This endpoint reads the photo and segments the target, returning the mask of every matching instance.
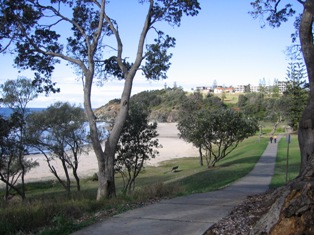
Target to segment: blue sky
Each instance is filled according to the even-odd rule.
[[[197,17],[184,17],[179,28],[162,25],[162,29],[168,34],[175,37],[177,41],[176,47],[171,50],[173,57],[171,61],[172,65],[168,73],[168,79],[161,81],[147,81],[138,73],[134,81],[133,94],[145,90],[162,89],[166,83],[171,88],[175,83],[188,91],[197,86],[211,86],[216,79],[218,85],[228,85],[247,84],[258,85],[260,79],[265,78],[266,82],[272,84],[274,79],[285,80],[287,67],[289,61],[284,52],[291,43],[290,36],[294,31],[292,20],[275,30],[268,27],[261,29],[259,20],[254,20],[248,13],[251,9],[250,0],[237,1],[233,0],[216,1],[200,0],[202,9]],[[124,56],[131,57],[135,54],[136,44],[144,18],[142,14],[144,8],[135,1],[125,0],[111,1],[108,11],[112,18],[117,19],[125,50]],[[61,89],[61,93],[48,96],[41,95],[35,100],[30,103],[30,107],[45,107],[57,101],[67,101],[78,104],[83,104],[83,95],[81,82],[77,79],[70,67],[58,66],[53,77]],[[123,83],[115,80],[109,80],[101,87],[94,86],[92,99],[93,107],[96,108],[106,103],[111,99],[120,97]],[[15,79],[18,75],[32,78],[31,73],[27,72],[18,73],[17,69],[12,67],[13,57],[8,55],[0,56],[1,70],[0,83],[4,83],[8,79]],[[297,1],[294,1],[297,7]]]

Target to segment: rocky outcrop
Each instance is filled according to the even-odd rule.
[[[116,116],[120,109],[120,100],[116,99],[112,100],[105,105],[98,108],[94,110],[94,113],[97,119],[103,121],[109,122],[113,120]]]

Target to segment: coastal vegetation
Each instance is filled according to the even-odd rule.
[[[239,143],[250,136],[255,135],[258,130],[257,120],[246,116],[242,113],[229,108],[218,98],[209,94],[204,99],[200,93],[194,93],[182,99],[179,116],[178,127],[180,133],[180,137],[189,142],[199,149],[200,159],[200,165],[203,165],[203,158],[205,158],[208,167],[214,167],[216,163],[224,158],[235,149],[236,149]]]
[[[229,157],[218,163],[216,168],[209,169],[206,167],[200,167],[195,158],[176,159],[163,162],[157,167],[146,167],[139,175],[137,181],[137,188],[130,194],[125,195],[122,193],[123,185],[123,178],[117,174],[116,179],[117,188],[119,193],[116,199],[96,201],[95,196],[97,185],[97,181],[93,181],[93,176],[81,180],[81,192],[73,193],[69,199],[61,186],[53,181],[39,182],[26,184],[27,199],[23,203],[16,197],[8,203],[1,202],[0,217],[0,234],[27,234],[31,233],[42,234],[69,234],[72,232],[97,221],[133,208],[158,201],[161,198],[166,198],[195,193],[212,191],[228,185],[237,179],[247,174],[254,166],[268,143],[268,139],[266,135],[260,139],[256,136],[248,139],[239,144],[238,148],[231,153]],[[177,165],[181,166],[177,172],[173,172],[172,167]]]
[[[30,69],[35,72],[33,84],[37,87],[39,92],[58,92],[52,77],[56,65],[62,61],[72,67],[82,81],[83,88],[84,108],[90,131],[90,139],[97,158],[99,171],[98,176],[99,185],[96,200],[116,197],[116,190],[114,178],[114,163],[116,147],[127,117],[133,82],[139,70],[146,79],[156,80],[167,78],[167,72],[170,67],[172,54],[168,50],[175,47],[176,39],[168,35],[162,25],[180,26],[182,18],[186,16],[192,17],[197,16],[201,8],[198,0],[170,1],[163,0],[155,1],[140,1],[131,4],[139,4],[141,11],[135,13],[142,19],[138,25],[140,30],[125,37],[121,19],[115,19],[114,13],[119,7],[112,2],[106,1],[75,1],[53,0],[45,2],[22,0],[17,2],[1,1],[0,8],[0,26],[1,30],[0,53],[12,52],[15,56],[14,62],[19,69],[24,70]],[[114,125],[103,149],[102,140],[99,136],[92,105],[92,88],[95,83],[104,84],[103,81],[110,78],[120,79],[124,81],[123,91],[121,95],[120,106]],[[132,37],[137,43],[132,52],[124,50],[124,45],[129,42]]]
[[[141,70],[147,79],[164,79],[169,68],[171,56],[167,51],[175,45],[175,39],[156,28],[160,22],[168,23],[173,26],[180,26],[182,15],[196,16],[200,8],[198,1],[140,1],[141,4],[147,4],[147,13],[143,18],[143,24],[134,58],[130,57],[122,57],[123,48],[117,21],[109,17],[106,5],[109,1],[50,1],[50,4],[45,6],[36,1],[1,1],[1,39],[0,52],[4,53],[8,51],[16,53],[15,65],[21,69],[30,69],[36,72],[33,84],[37,86],[39,92],[57,92],[52,79],[52,73],[59,60],[63,60],[67,63],[71,64],[82,78],[84,89],[84,108],[90,131],[90,139],[97,157],[99,169],[98,177],[97,200],[116,197],[116,190],[114,170],[114,163],[116,148],[128,114],[133,81],[137,71]],[[267,221],[272,221],[275,225],[271,228],[280,230],[284,224],[287,230],[306,221],[313,221],[313,197],[312,199],[314,158],[313,149],[314,138],[313,134],[314,98],[314,69],[312,65],[314,60],[313,33],[314,2],[309,0],[298,0],[302,11],[296,16],[295,25],[297,32],[292,36],[294,41],[299,36],[301,44],[300,46],[306,66],[309,83],[309,89],[300,95],[297,89],[288,90],[292,96],[286,96],[284,100],[280,99],[278,92],[274,92],[272,97],[266,97],[262,94],[250,94],[239,98],[238,111],[242,111],[247,117],[256,118],[260,123],[260,139],[263,133],[262,129],[266,120],[273,124],[271,134],[275,134],[279,126],[284,121],[293,129],[298,131],[301,161],[299,176],[295,181],[281,190],[285,191],[277,201],[286,201],[280,205],[275,203],[267,215]],[[116,114],[115,122],[104,148],[97,127],[91,103],[92,88],[96,78],[110,78],[124,79],[125,83],[120,102],[119,109]],[[6,180],[7,185],[15,180],[9,182],[8,175],[13,168],[21,178],[21,189],[16,188],[14,184],[9,185],[25,200],[25,187],[24,176],[29,168],[24,160],[24,118],[22,113],[16,112],[13,116],[14,122],[0,121],[12,129],[9,133],[5,127],[2,137],[9,139],[11,133],[17,134],[18,140],[15,145],[8,141],[11,152],[6,151],[0,156],[9,159],[4,165],[10,166],[2,177],[2,181]],[[269,23],[270,27],[278,27],[290,17],[295,16],[296,12],[291,3],[284,4],[279,0],[257,0],[250,3],[253,7],[252,15],[256,18],[261,17],[261,22]],[[117,44],[109,47],[115,49],[113,54],[106,54],[108,46],[103,43],[102,38],[112,36]],[[69,35],[65,35],[57,29],[60,23],[63,31],[68,26]],[[65,223],[62,218],[56,216],[55,223],[60,224]],[[267,233],[265,226],[261,226],[259,233]],[[171,121],[167,118],[157,116],[160,120]],[[226,95],[222,94],[221,101],[225,101]],[[278,211],[282,212],[274,218],[274,214]],[[69,8],[73,9],[73,13],[70,17]],[[146,44],[149,40],[153,39],[152,44]],[[11,159],[15,159],[16,163],[12,165]]]
[[[114,215],[131,209],[155,202],[162,198],[167,198],[194,193],[213,191],[228,185],[237,179],[244,176],[252,169],[267,145],[269,136],[265,135],[260,140],[257,136],[248,138],[239,144],[238,148],[231,153],[229,157],[216,164],[218,166],[209,170],[205,167],[200,167],[195,158],[191,158],[175,159],[163,162],[157,167],[147,167],[139,175],[137,181],[137,189],[130,194],[126,195],[119,193],[116,199],[96,201],[94,199],[97,186],[97,182],[93,180],[92,176],[82,180],[82,190],[78,193],[72,194],[72,197],[67,199],[66,194],[60,185],[53,182],[55,181],[44,181],[26,184],[27,201],[23,203],[16,198],[8,203],[0,202],[0,234],[69,234],[86,226]],[[271,185],[276,188],[285,185],[285,169],[284,171],[286,149],[285,138],[282,138],[278,145],[278,153],[279,158],[276,163],[275,174]],[[291,166],[289,170],[289,180],[292,180],[299,171],[298,165],[300,162],[298,151],[297,135],[293,135],[290,150],[290,158]],[[118,192],[123,189],[123,181],[121,176],[117,176],[116,180]],[[180,170],[176,172],[171,171],[172,167],[180,165]],[[1,191],[1,196],[3,196],[4,191]]]
[[[79,160],[79,156],[83,153],[87,154],[91,149],[89,143],[86,125],[86,119],[84,111],[81,107],[61,102],[56,102],[56,103],[41,111],[32,113],[27,116],[25,134],[26,132],[26,138],[25,143],[27,147],[35,149],[43,155],[51,172],[56,178],[58,182],[62,185],[69,195],[71,191],[71,171],[74,178],[77,191],[80,191],[80,178],[78,174]],[[54,161],[60,161],[62,166],[62,171],[55,168]]]
[[[157,128],[157,122],[149,123],[148,118],[148,111],[146,106],[133,102],[130,105],[130,110],[123,129],[117,146],[115,162],[115,171],[119,173],[123,180],[123,193],[129,193],[134,191],[136,179],[144,168],[144,164],[149,160],[159,155],[158,148],[163,147],[159,144]]]
[[[271,233],[281,234],[278,231],[286,231],[282,234],[289,232],[296,234],[301,233],[312,233],[313,229],[313,208],[314,201],[311,195],[314,189],[313,184],[314,155],[313,151],[314,139],[313,125],[314,115],[314,69],[312,65],[314,60],[313,33],[314,17],[314,2],[310,0],[288,1],[284,3],[281,1],[266,0],[264,1],[256,0],[250,3],[253,8],[250,13],[254,18],[258,18],[263,22],[263,26],[268,25],[274,28],[279,27],[284,23],[288,22],[291,17],[295,17],[294,24],[296,31],[291,36],[294,43],[298,38],[301,45],[294,45],[296,49],[296,55],[301,53],[304,60],[309,87],[309,96],[305,105],[300,109],[293,105],[297,104],[293,99],[290,105],[294,108],[290,111],[301,111],[302,115],[298,122],[293,121],[293,116],[290,116],[291,126],[298,130],[298,137],[300,150],[301,162],[299,176],[290,184],[280,189],[279,197],[275,193],[272,195],[275,200],[272,206],[254,228],[254,233],[258,234]],[[298,7],[292,4],[297,3]]]
[[[31,80],[24,77],[21,77],[15,80],[7,80],[5,83],[0,85],[1,103],[12,110],[11,116],[7,119],[0,116],[0,120],[1,124],[0,129],[0,180],[6,185],[4,198],[7,200],[9,197],[12,190],[23,198],[25,200],[25,174],[31,169],[39,165],[37,163],[31,160],[27,160],[25,157],[26,150],[25,146],[26,138],[26,120],[28,113],[27,107],[28,103],[37,97],[37,93],[35,88],[32,84]],[[21,186],[17,188],[16,183],[21,180]]]

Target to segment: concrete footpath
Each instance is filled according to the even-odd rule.
[[[273,175],[277,151],[277,143],[268,144],[266,149],[252,171],[247,175],[226,188],[217,191],[190,195],[161,201],[161,202],[136,209],[120,214],[102,222],[97,223],[72,234],[76,235],[162,235],[201,235],[211,226],[230,213],[233,208],[239,204],[249,195],[261,193],[266,191]],[[280,137],[276,140],[279,142]]]

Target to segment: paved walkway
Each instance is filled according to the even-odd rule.
[[[247,175],[224,189],[212,192],[189,195],[168,200],[162,200],[161,202],[126,212],[115,216],[107,220],[97,223],[75,233],[72,235],[201,235],[211,226],[230,213],[232,209],[243,201],[248,195],[262,193],[267,190],[274,172],[274,168],[277,151],[277,144],[273,143],[268,145],[254,169]]]

